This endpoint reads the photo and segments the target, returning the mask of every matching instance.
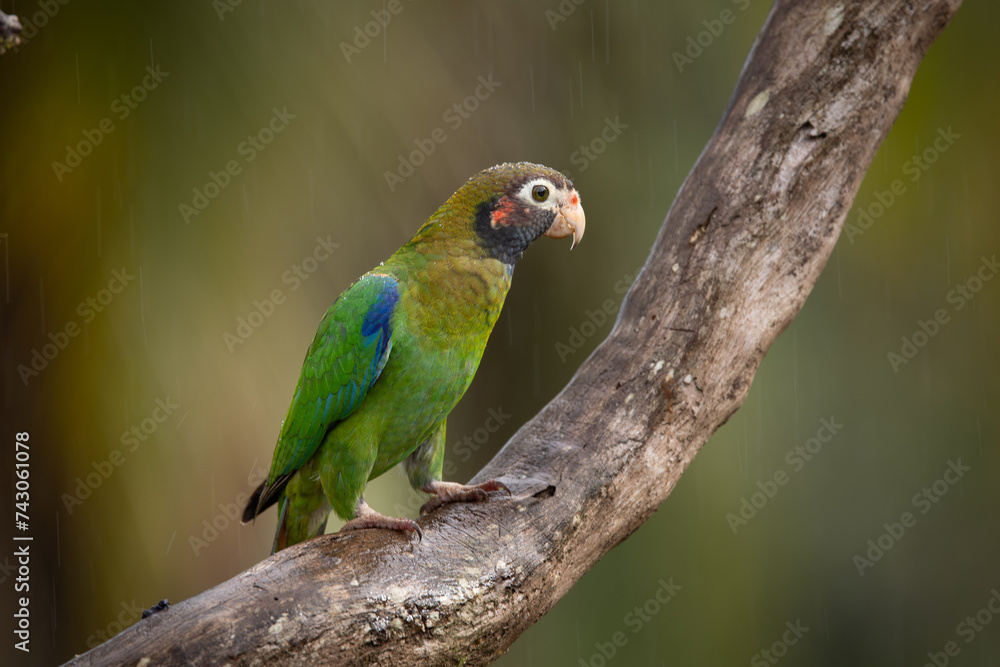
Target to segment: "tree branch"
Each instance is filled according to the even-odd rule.
[[[797,314],[827,261],[867,168],[902,107],[920,59],[960,5],[962,0],[870,0],[836,3],[816,0],[777,0],[753,47],[724,118],[677,197],[644,268],[626,298],[614,330],[551,403],[516,434],[473,481],[497,478],[510,486],[514,498],[444,508],[421,520],[423,540],[417,544],[389,531],[364,531],[326,536],[283,551],[229,581],[139,623],[71,663],[78,665],[164,664],[303,665],[317,663],[398,665],[487,664],[549,610],[601,556],[628,537],[659,507],[708,437],[737,410],[767,349]]]

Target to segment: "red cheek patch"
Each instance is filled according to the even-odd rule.
[[[512,224],[511,216],[517,211],[518,207],[511,199],[504,197],[500,201],[492,214],[491,224],[494,228],[502,225],[506,226]]]
[[[575,206],[579,204],[579,199],[578,195],[575,194],[572,196],[571,203],[574,207]]]

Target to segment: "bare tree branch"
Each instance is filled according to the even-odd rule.
[[[447,507],[422,520],[423,540],[417,543],[385,530],[327,536],[290,548],[210,590],[155,615],[71,662],[76,665],[177,664],[302,665],[319,663],[400,665],[487,664],[549,610],[600,557],[635,531],[663,502],[706,439],[739,408],[765,352],[797,314],[827,261],[864,174],[903,105],[920,59],[960,5],[962,0],[866,0],[836,3],[826,0],[777,0],[750,54],[724,118],[677,197],[646,264],[627,297],[613,332],[583,365],[563,392],[513,437],[474,480],[501,479],[511,488],[514,498]]]

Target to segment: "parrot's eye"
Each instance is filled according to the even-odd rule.
[[[532,189],[532,196],[534,200],[538,202],[542,202],[546,201],[549,195],[549,189],[544,185],[538,184],[540,185],[535,185]]]

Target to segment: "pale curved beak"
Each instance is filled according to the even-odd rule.
[[[551,238],[560,239],[572,235],[573,239],[571,250],[580,242],[583,237],[585,229],[585,216],[578,194],[574,191],[566,202],[560,206],[557,216],[548,230],[544,235]]]

